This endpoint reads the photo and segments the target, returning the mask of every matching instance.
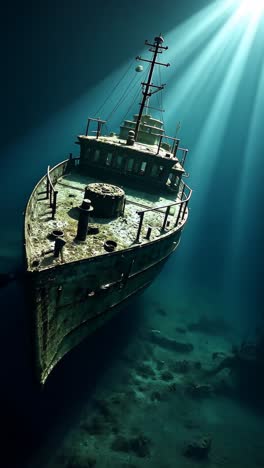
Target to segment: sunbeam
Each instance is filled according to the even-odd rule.
[[[234,290],[236,281],[238,295],[240,277],[245,272],[239,271],[241,257],[247,232],[246,205],[250,210],[249,194],[251,190],[254,200],[254,191],[258,190],[257,185],[249,181],[250,168],[257,164],[259,150],[257,142],[258,127],[263,109],[261,89],[263,89],[263,76],[260,69],[261,55],[258,51],[263,33],[261,21],[264,8],[263,2],[236,2],[231,0],[224,2],[215,2],[169,33],[173,45],[170,48],[170,62],[175,65],[169,71],[169,79],[164,108],[169,108],[169,102],[176,102],[166,116],[170,126],[175,128],[177,120],[183,121],[180,138],[185,139],[191,127],[191,152],[189,164],[192,175],[192,185],[196,193],[192,203],[193,208],[191,220],[194,231],[199,233],[194,240],[192,249],[179,255],[184,255],[184,261],[193,266],[193,255],[205,238],[208,228],[213,225],[218,226],[220,232],[224,226],[229,229],[225,242],[224,255],[221,261],[223,290],[227,291],[231,283]],[[179,30],[184,44],[178,45]],[[208,210],[214,203],[214,211]],[[233,180],[234,172],[236,176],[235,185]],[[212,258],[207,261],[212,263]]]
[[[258,21],[264,11],[264,1],[262,0],[233,0],[233,2],[236,6],[237,3],[237,15],[239,18],[248,16],[250,17],[254,17],[255,21]]]

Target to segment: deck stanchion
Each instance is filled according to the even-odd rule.
[[[176,227],[178,223],[181,215],[183,205],[181,202],[180,208],[176,221],[175,225]]]
[[[47,170],[47,174],[46,189],[46,199],[50,198],[49,197],[50,188],[49,179],[49,170],[50,166],[48,166]]]
[[[140,212],[136,213],[140,216],[140,219],[138,228],[137,235],[135,242],[138,243],[140,238],[141,230],[143,222],[144,214],[144,212]]]
[[[184,209],[182,215],[182,220],[183,220],[187,209],[188,201],[189,200],[185,201],[184,205]]]
[[[185,193],[185,184],[183,183],[182,191],[181,195],[181,199],[182,201]]]
[[[55,217],[56,211],[57,201],[57,197],[58,191],[54,191],[53,196],[52,211],[52,219],[56,218]]]
[[[166,230],[165,229],[167,223],[167,221],[169,214],[169,213],[171,206],[169,205],[166,210],[166,211],[163,224],[162,226],[162,230]]]

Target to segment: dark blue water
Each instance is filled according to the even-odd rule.
[[[32,366],[32,342],[30,334],[30,312],[27,306],[23,284],[15,283],[0,291],[1,329],[1,389],[4,466],[28,466],[30,458],[43,452],[44,465],[49,463],[47,453],[55,448],[79,418],[83,409],[97,394],[107,372],[109,389],[117,377],[115,367],[119,357],[138,337],[138,331],[150,326],[172,336],[176,327],[174,310],[180,327],[178,312],[182,311],[182,324],[194,322],[202,316],[222,317],[233,331],[224,336],[231,347],[243,339],[254,340],[263,329],[262,282],[263,270],[262,167],[263,144],[259,122],[263,121],[263,106],[256,98],[262,71],[260,63],[260,33],[253,52],[247,58],[247,66],[228,115],[223,112],[207,134],[205,122],[213,107],[214,99],[235,55],[236,47],[222,54],[224,66],[219,62],[219,75],[214,79],[204,66],[197,83],[177,110],[177,119],[184,121],[180,135],[183,142],[191,151],[187,168],[192,173],[188,182],[194,189],[189,222],[183,234],[181,245],[149,292],[137,300],[127,311],[77,349],[59,365],[42,392],[35,383]],[[0,272],[21,270],[23,262],[23,211],[34,184],[44,173],[48,164],[52,165],[64,159],[70,151],[77,155],[74,139],[76,134],[83,133],[88,115],[102,102],[101,96],[112,82],[111,74],[141,52],[145,38],[150,39],[161,31],[165,35],[208,5],[207,1],[168,2],[167,8],[161,8],[159,1],[143,2],[139,11],[135,3],[114,1],[110,4],[90,5],[82,1],[74,6],[66,2],[62,10],[51,2],[6,6],[1,30],[3,49],[1,148],[0,172],[1,188]],[[187,58],[170,74],[169,85],[182,78],[186,70],[202,53],[206,46],[221,27],[221,20],[199,45],[190,42]],[[253,388],[259,383],[255,377],[247,390],[243,381],[238,396],[242,415],[245,407],[254,407],[251,396],[259,409],[262,403]],[[202,348],[207,339],[213,351],[219,351],[219,336],[215,338],[205,334],[191,335],[196,348]],[[175,117],[169,114],[168,128],[173,134],[175,127]],[[174,50],[176,64],[178,42],[167,45]],[[177,103],[178,95],[172,93],[167,101]],[[221,119],[227,119],[219,141]],[[168,316],[159,315],[156,308],[161,307]],[[119,122],[116,116],[111,124],[117,129]],[[253,137],[248,134],[254,119]]]

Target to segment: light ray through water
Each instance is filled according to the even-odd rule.
[[[259,80],[257,95],[247,78],[252,62],[252,53],[259,37],[263,33],[259,9],[247,13],[245,3],[239,5],[229,1],[224,4],[231,7],[228,18],[222,17],[222,25],[215,34],[211,34],[210,39],[199,56],[194,55],[194,59],[177,78],[172,92],[170,83],[167,101],[171,101],[173,96],[180,114],[185,116],[187,133],[192,125],[192,142],[189,166],[191,170],[194,188],[198,188],[192,203],[195,207],[190,218],[193,232],[200,231],[206,234],[206,227],[201,227],[201,223],[206,223],[207,213],[201,220],[201,215],[209,206],[209,198],[217,199],[220,207],[221,189],[224,195],[223,204],[229,199],[224,194],[226,190],[232,197],[232,201],[226,213],[229,218],[229,231],[222,242],[225,246],[225,257],[221,260],[224,266],[222,286],[234,285],[232,276],[239,278],[239,263],[243,254],[243,245],[241,238],[245,239],[247,231],[243,228],[247,222],[245,215],[245,207],[250,186],[249,177],[249,170],[257,160],[256,152],[257,148],[256,140],[260,134],[260,123],[264,105],[261,91],[264,87],[263,74]],[[244,134],[240,136],[247,141],[243,152],[232,154],[231,148],[225,147],[225,139],[234,148],[242,146],[230,138],[229,126],[241,125],[241,121],[233,122],[243,111],[243,89],[248,82],[247,92],[253,95],[253,114],[244,116],[241,134],[247,122],[248,136]],[[193,262],[193,252],[198,249],[201,239],[198,235],[192,244],[193,248],[178,253],[181,258],[191,266]],[[186,30],[184,36],[189,48],[184,50],[188,56],[192,57],[191,49],[196,47],[188,37],[195,37],[195,30],[190,31]],[[174,47],[171,53],[171,62],[177,63],[179,50]],[[223,213],[219,212],[219,233],[223,228]],[[214,181],[219,194],[210,192]],[[235,183],[234,187],[223,185],[229,183],[232,178]],[[172,122],[172,110],[169,114],[169,121]],[[199,125],[191,123],[195,118]],[[208,26],[213,24],[207,19]],[[215,223],[217,215],[212,217]],[[234,169],[233,177],[230,175]],[[170,35],[177,34],[173,31]],[[239,136],[235,133],[234,138]],[[210,223],[210,212],[208,218]]]

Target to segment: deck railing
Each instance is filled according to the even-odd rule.
[[[46,177],[46,199],[49,199],[49,205],[52,211],[51,214],[52,219],[54,219],[56,214],[57,206],[57,202],[58,190],[55,190],[54,185],[59,177],[65,174],[69,169],[78,165],[80,158],[73,158],[72,153],[70,153],[69,159],[62,162],[51,168],[48,166]]]
[[[137,212],[140,218],[135,242],[139,242],[143,224],[145,213],[157,211],[164,215],[163,223],[160,230],[164,231],[167,226],[167,223],[171,208],[175,206],[179,206],[179,210],[175,222],[170,229],[174,229],[184,219],[190,198],[192,194],[192,190],[188,185],[181,181],[179,186],[178,197],[177,201],[165,205],[152,208],[146,208]],[[54,187],[58,177],[67,173],[69,169],[77,166],[81,159],[78,157],[73,158],[71,153],[69,159],[64,161],[51,169],[49,165],[47,169],[46,180],[46,199],[49,199],[49,205],[52,210],[52,219],[55,219],[55,217],[57,206],[57,199],[58,191]]]
[[[180,188],[178,193],[180,200],[166,205],[160,206],[153,208],[149,208],[136,212],[140,217],[138,229],[136,238],[135,243],[139,242],[145,213],[148,212],[152,212],[156,211],[160,212],[164,214],[164,218],[161,229],[163,232],[167,226],[167,222],[171,207],[176,206],[180,206],[175,223],[170,229],[175,228],[184,219],[188,205],[190,199],[192,194],[192,190],[188,185],[181,181]]]

